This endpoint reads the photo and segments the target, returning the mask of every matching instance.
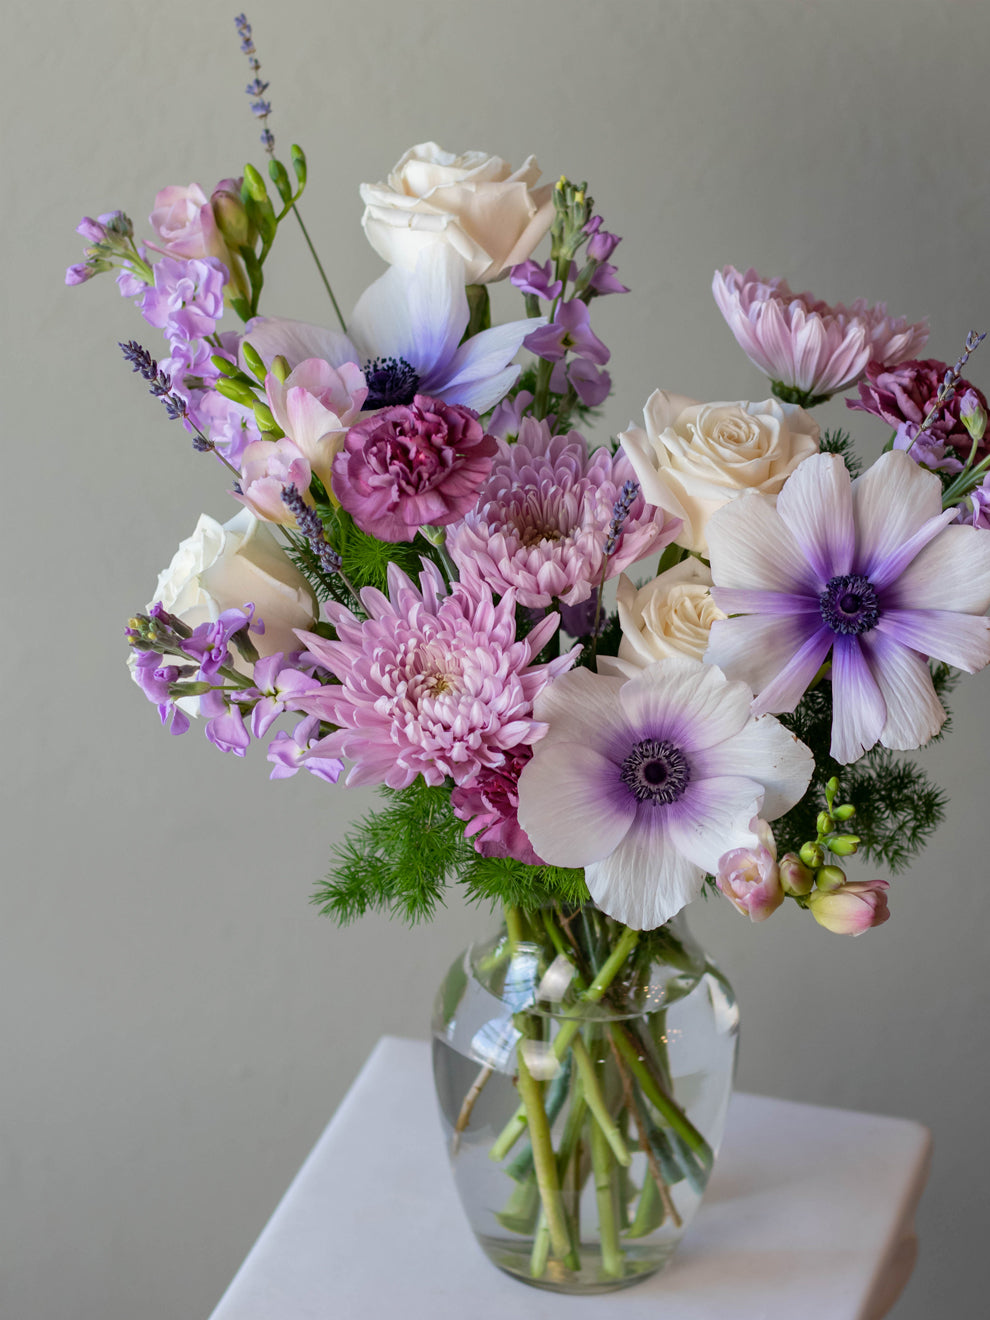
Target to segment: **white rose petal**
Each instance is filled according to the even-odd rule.
[[[631,427],[619,437],[640,481],[644,498],[685,522],[676,542],[697,554],[707,554],[706,525],[713,512],[748,489],[775,496],[798,464],[818,451],[819,426],[803,408],[771,398],[761,402],[723,402],[703,404],[659,389],[648,400],[644,410],[645,428]]]
[[[624,574],[619,578],[617,599],[622,638],[618,653],[620,659],[641,668],[667,656],[684,655],[701,660],[709,644],[709,632],[713,621],[727,617],[715,605],[709,592],[712,582],[709,570],[697,558],[689,557],[638,589]]]

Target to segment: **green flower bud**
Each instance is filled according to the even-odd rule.
[[[263,382],[266,375],[266,369],[262,358],[252,344],[245,339],[241,344],[241,352],[249,368],[259,381]]]
[[[814,882],[813,872],[794,853],[789,853],[779,860],[778,868],[781,884],[785,892],[791,895],[799,897],[804,896],[811,892]]]
[[[227,243],[235,251],[243,246],[253,247],[257,234],[251,223],[236,180],[227,179],[215,189],[210,200],[216,224]]]
[[[291,368],[287,359],[282,355],[277,355],[273,360],[270,368],[271,372],[280,382],[284,382],[291,372]]]
[[[256,168],[250,164],[246,164],[244,170],[244,180],[248,193],[254,201],[261,203],[268,201],[267,191],[264,179]]]
[[[848,856],[857,852],[860,841],[859,837],[851,834],[832,835],[826,842],[828,849],[837,856]]]
[[[833,809],[832,813],[835,819],[843,822],[852,818],[856,812],[855,806],[851,804],[844,804]]]
[[[822,836],[829,834],[834,828],[835,821],[828,812],[822,812],[818,814],[816,824],[819,835]]]
[[[832,865],[820,867],[815,874],[815,883],[818,889],[825,892],[831,892],[841,888],[846,882],[846,875],[839,867]]]
[[[259,428],[267,432],[278,432],[281,437],[282,432],[271,411],[265,403],[252,400],[255,417]]]
[[[824,862],[824,851],[820,845],[810,841],[803,844],[799,853],[800,860],[807,866],[814,870],[822,866]]]

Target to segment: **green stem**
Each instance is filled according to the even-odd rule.
[[[638,942],[639,932],[626,927],[616,946],[586,991],[581,994],[579,1002],[597,1003],[602,999],[617,974]],[[526,1128],[525,1108],[521,1105],[496,1139],[489,1152],[489,1158],[495,1162],[501,1162]],[[552,1043],[553,1054],[558,1061],[562,1059],[583,1025],[581,1017],[570,1017],[562,1023]]]
[[[543,1103],[540,1085],[531,1075],[520,1048],[518,1056],[518,1087],[526,1114],[533,1151],[534,1165],[552,1250],[559,1259],[571,1265],[572,1253],[560,1189],[556,1159],[553,1151],[550,1129]]]
[[[531,1251],[530,1264],[530,1273],[533,1278],[540,1278],[545,1271],[549,1255],[550,1239],[548,1223],[545,1211],[541,1209]]]
[[[707,1169],[712,1167],[713,1156],[707,1141],[690,1122],[676,1102],[662,1092],[655,1079],[646,1066],[636,1047],[622,1028],[622,1024],[615,1024],[611,1031],[619,1051],[644,1094],[654,1106],[663,1119],[684,1141],[703,1163]]]
[[[333,292],[327,276],[297,206],[293,205],[293,210],[307,245],[320,274],[321,278],[332,304],[342,331],[347,334],[347,327],[341,311]]]
[[[616,1125],[609,1114],[599,1080],[583,1039],[577,1035],[572,1046],[572,1051],[584,1089],[588,1106],[598,1127],[619,1163],[625,1167],[631,1164],[631,1156]]]
[[[628,1231],[628,1236],[633,1238],[644,1237],[664,1222],[665,1213],[662,1201],[654,1178],[648,1174],[644,1179],[642,1189],[632,1223]]]
[[[614,1167],[609,1146],[604,1133],[597,1122],[591,1121],[590,1126],[590,1143],[598,1212],[600,1245],[602,1256],[602,1267],[605,1274],[612,1277],[621,1277],[624,1271],[623,1254],[619,1240],[615,1206]]]

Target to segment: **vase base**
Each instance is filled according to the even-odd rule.
[[[606,1269],[599,1246],[592,1243],[582,1245],[580,1268],[573,1269],[554,1259],[547,1260],[540,1275],[533,1274],[531,1249],[524,1242],[517,1245],[504,1239],[479,1236],[479,1242],[488,1257],[500,1270],[521,1282],[539,1289],[566,1294],[591,1295],[608,1293],[632,1286],[665,1268],[674,1254],[676,1243],[623,1244],[622,1257],[613,1270]]]

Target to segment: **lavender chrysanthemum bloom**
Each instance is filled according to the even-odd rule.
[[[462,517],[475,503],[480,489],[490,473],[497,442],[486,433],[473,410],[417,394],[411,404],[387,408],[351,427],[333,463],[333,492],[362,530],[387,542],[411,541],[420,526],[445,526]]]
[[[819,401],[853,384],[863,373],[871,360],[893,365],[914,356],[928,339],[928,323],[888,317],[885,305],[870,306],[861,298],[849,306],[828,304],[809,293],[794,293],[783,278],[762,279],[752,267],[743,274],[730,265],[714,275],[713,293],[718,306],[741,348],[755,365],[769,376],[777,393],[793,402]]]
[[[974,527],[948,526],[956,510],[942,511],[940,479],[893,450],[853,482],[840,456],[825,453],[806,459],[787,481],[775,502],[751,493],[723,507],[709,520],[708,531],[715,603],[732,617],[713,623],[705,659],[750,684],[756,694],[755,713],[792,711],[830,655],[833,711],[831,754],[841,763],[853,762],[878,742],[897,751],[913,749],[928,741],[941,727],[946,714],[935,693],[927,661],[929,657],[973,673],[990,661],[990,622],[983,616],[990,602],[990,538]]]
[[[474,508],[448,530],[446,547],[465,578],[481,578],[497,595],[512,589],[519,603],[528,607],[548,606],[555,598],[570,606],[586,600],[601,579],[612,516],[624,484],[636,477],[624,453],[613,456],[607,447],[589,454],[584,438],[577,432],[552,437],[547,423],[525,418],[516,445],[499,441],[494,465]],[[613,554],[607,558],[606,577],[611,577],[672,541],[680,528],[680,520],[667,518],[639,495],[633,500]]]
[[[728,849],[760,846],[752,821],[773,819],[790,809],[805,793],[815,763],[809,750],[772,717],[753,718],[750,711],[752,691],[745,683],[730,682],[718,668],[677,656],[652,665],[630,679],[602,676],[581,668],[559,678],[538,696],[534,713],[549,727],[519,779],[519,820],[539,855],[554,865],[584,867],[589,891],[602,911],[632,927],[646,930],[663,924],[701,891],[706,873],[714,873]]]
[[[438,568],[426,562],[418,588],[393,562],[388,568],[388,597],[373,588],[362,589],[361,602],[369,617],[361,622],[344,606],[328,602],[324,612],[337,634],[336,642],[305,631],[298,634],[310,649],[305,659],[315,659],[341,680],[294,702],[298,708],[339,727],[319,744],[322,756],[345,756],[354,762],[347,785],[383,784],[405,789],[420,775],[431,785],[441,785],[449,775],[459,786],[472,783],[481,773],[502,767],[510,754],[540,737],[544,727],[533,716],[533,700],[547,683],[572,665],[574,652],[541,666],[531,663],[559,625],[556,614],[548,615],[524,639],[515,638],[515,600],[510,592],[496,605],[486,587],[456,582],[448,594]]]

